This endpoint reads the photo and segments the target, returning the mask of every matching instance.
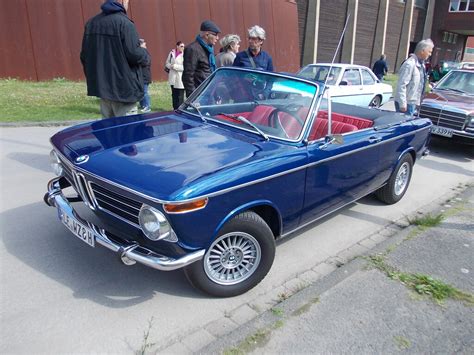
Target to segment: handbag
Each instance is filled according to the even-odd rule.
[[[172,53],[170,52],[167,58],[165,66],[164,67],[164,71],[167,73],[171,72],[170,71],[170,70],[166,65],[167,64],[171,64],[171,59]]]

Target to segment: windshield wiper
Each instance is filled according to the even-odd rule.
[[[248,120],[242,116],[229,114],[225,113],[218,113],[218,115],[222,115],[226,117],[234,119],[244,123],[250,126],[256,130],[264,139],[268,141],[269,139],[269,137],[260,129],[253,123]]]
[[[452,91],[461,93],[466,94],[466,92],[462,90],[453,88],[439,88],[440,90],[447,91]]]
[[[203,122],[207,122],[207,120],[201,112],[199,108],[194,104],[190,102],[189,103],[185,103],[186,105],[191,107],[195,109],[199,115],[199,116]]]

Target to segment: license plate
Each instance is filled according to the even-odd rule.
[[[453,135],[453,130],[451,129],[438,126],[432,126],[431,131],[431,133],[442,136],[447,137],[452,137]]]
[[[67,214],[63,210],[59,209],[59,217],[62,222],[74,235],[87,244],[95,248],[95,240],[93,232],[91,229],[80,222],[74,217]]]

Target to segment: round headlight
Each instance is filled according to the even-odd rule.
[[[169,236],[171,232],[171,227],[164,215],[161,212],[154,208],[146,205],[143,205],[139,213],[139,222],[142,230],[147,238],[154,241],[160,240],[165,238]]]
[[[52,168],[54,172],[57,176],[62,176],[63,172],[63,166],[61,162],[57,153],[53,150],[50,153],[50,163]]]

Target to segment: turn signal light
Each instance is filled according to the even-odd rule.
[[[190,202],[182,203],[168,204],[164,204],[163,207],[166,212],[171,214],[172,213],[185,213],[205,208],[208,202],[208,198],[204,198],[206,199],[202,199]]]

